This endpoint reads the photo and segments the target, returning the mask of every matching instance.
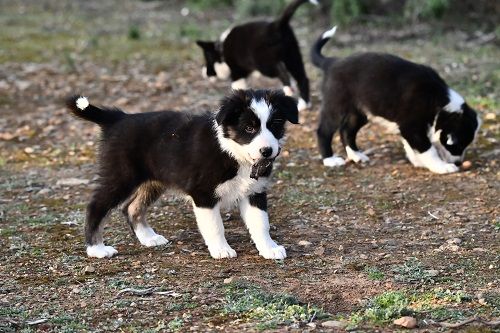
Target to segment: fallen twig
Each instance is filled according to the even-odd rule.
[[[495,328],[499,326],[500,326],[500,320],[492,321],[486,321],[479,317],[473,317],[463,321],[455,323],[441,322],[437,322],[432,320],[428,322],[431,323],[429,324],[447,328],[459,328],[463,326],[474,322],[478,322],[487,326],[489,326]]]
[[[47,318],[44,318],[35,320],[27,321],[26,324],[30,326],[35,325],[36,325],[47,322],[48,320]]]
[[[154,288],[139,289],[131,288],[127,288],[120,290],[117,295],[117,297],[121,296],[122,294],[129,293],[136,295],[144,296],[145,295],[149,295],[153,293],[154,289]]]
[[[438,217],[433,214],[429,211],[428,210],[428,214],[433,218],[437,220],[440,219]]]
[[[154,294],[164,296],[170,296],[176,298],[177,298],[183,295],[174,291],[173,290],[169,291],[156,291],[155,288],[138,289],[132,288],[126,288],[121,290],[120,290],[116,296],[117,297],[118,297],[126,293],[129,293],[134,295],[143,296],[150,295]]]

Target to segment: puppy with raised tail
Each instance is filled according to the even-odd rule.
[[[223,32],[218,41],[197,41],[198,45],[202,48],[206,64],[203,70],[203,75],[210,78],[231,79],[231,88],[236,89],[246,89],[246,79],[252,72],[257,71],[268,77],[280,79],[284,86],[283,91],[288,95],[294,94],[291,86],[290,73],[297,83],[300,94],[298,105],[300,111],[310,106],[309,91],[309,82],[305,70],[298,42],[289,23],[293,15],[299,6],[307,2],[317,5],[317,0],[294,0],[287,6],[279,17],[272,21],[258,20],[235,26]]]
[[[464,157],[466,148],[472,143],[477,134],[481,121],[477,114],[456,91],[448,87],[444,81],[432,68],[411,62],[390,54],[374,53],[360,53],[342,59],[334,57],[324,57],[321,53],[321,49],[334,34],[336,27],[320,35],[312,48],[311,55],[313,64],[324,72],[322,88],[323,101],[317,134],[320,152],[325,166],[334,167],[344,165],[346,160],[334,154],[331,145],[332,137],[338,129],[348,158],[356,163],[368,161],[368,157],[359,150],[356,141],[356,136],[360,128],[366,124],[369,118],[380,117],[396,126],[402,137],[407,157],[414,166],[426,168],[435,173],[444,174],[458,171]]]
[[[98,107],[89,103],[87,98],[80,96],[71,97],[67,101],[68,108],[75,116],[98,124],[102,130],[102,140],[99,152],[99,180],[87,209],[85,235],[88,257],[111,257],[117,253],[114,247],[105,245],[103,235],[103,220],[109,212],[124,201],[123,212],[140,243],[146,246],[155,246],[167,243],[166,239],[154,231],[146,221],[147,208],[157,200],[165,190],[171,189],[182,193],[192,204],[198,227],[212,257],[217,258],[227,258],[236,257],[236,253],[226,241],[220,211],[238,203],[242,217],[259,252],[265,259],[284,259],[287,251],[270,237],[266,195],[273,161],[279,154],[283,141],[286,121],[298,124],[298,112],[295,100],[279,91],[255,90],[237,90],[223,100],[217,114],[209,112],[198,114],[168,111],[128,114],[118,109]]]

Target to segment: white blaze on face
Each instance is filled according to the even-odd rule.
[[[251,158],[255,160],[262,158],[261,154],[260,149],[268,147],[272,148],[272,155],[268,158],[272,158],[276,157],[279,151],[279,142],[277,138],[271,133],[267,127],[267,122],[270,116],[272,111],[272,107],[266,103],[264,99],[257,100],[253,99],[250,105],[250,107],[260,120],[260,129],[258,133],[250,143],[244,146]]]

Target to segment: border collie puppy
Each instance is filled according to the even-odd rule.
[[[294,78],[298,85],[300,96],[298,107],[300,111],[309,107],[309,82],[304,67],[298,43],[289,22],[294,13],[299,6],[307,1],[317,5],[317,0],[295,0],[289,4],[279,18],[273,21],[254,21],[231,28],[222,33],[218,41],[196,41],[203,51],[206,65],[203,69],[203,75],[213,78],[217,77],[224,80],[230,78],[232,82],[231,87],[235,89],[246,89],[246,78],[254,71],[258,71],[266,76],[280,79],[284,86],[283,90],[288,95],[292,95],[290,75]]]
[[[323,70],[324,76],[322,87],[323,98],[319,126],[317,133],[320,152],[325,166],[333,167],[345,164],[344,158],[334,155],[331,145],[332,137],[338,129],[349,160],[359,163],[368,161],[368,157],[359,150],[356,141],[357,132],[372,117],[379,117],[396,124],[403,139],[404,149],[409,160],[415,167],[424,167],[435,173],[444,174],[458,171],[466,150],[477,134],[481,121],[476,113],[457,92],[447,86],[444,81],[432,68],[411,62],[390,54],[372,53],[356,54],[343,59],[323,57],[320,50],[334,34],[336,27],[322,34],[312,47],[311,56],[313,64]]]
[[[280,152],[285,130],[285,121],[298,124],[298,112],[295,100],[279,91],[257,90],[237,90],[224,99],[217,113],[208,112],[200,114],[168,111],[128,114],[116,108],[100,108],[90,104],[86,97],[76,96],[68,99],[67,106],[75,116],[98,124],[102,130],[102,140],[99,152],[99,181],[87,209],[85,232],[88,257],[113,257],[118,252],[111,246],[105,246],[103,239],[103,220],[112,209],[124,202],[123,211],[128,222],[141,244],[150,247],[164,244],[168,241],[152,229],[146,221],[146,209],[157,200],[165,190],[169,189],[183,193],[192,204],[198,227],[212,257],[217,258],[227,258],[236,257],[236,253],[228,244],[225,238],[220,209],[239,204],[241,215],[260,254],[267,259],[282,259],[286,257],[286,250],[270,238],[266,195],[273,161]]]

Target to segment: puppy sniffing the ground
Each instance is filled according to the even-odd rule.
[[[98,124],[102,130],[102,140],[99,152],[99,181],[87,209],[85,232],[88,257],[113,257],[118,252],[111,246],[105,246],[103,236],[103,220],[111,210],[124,201],[123,211],[130,225],[141,244],[148,246],[155,246],[167,243],[166,239],[154,231],[146,221],[146,209],[157,200],[165,190],[170,189],[183,193],[192,204],[198,226],[210,253],[213,258],[227,258],[236,257],[236,252],[230,247],[225,238],[220,209],[238,204],[242,217],[259,252],[265,259],[284,259],[287,251],[270,237],[266,195],[273,161],[279,154],[285,132],[285,121],[298,124],[298,112],[295,100],[279,91],[255,90],[237,90],[223,100],[217,114],[209,112],[201,114],[168,111],[128,114],[116,108],[100,108],[90,104],[86,97],[76,96],[68,99],[67,106],[75,116]]]
[[[338,129],[348,158],[356,163],[368,161],[368,157],[359,150],[356,144],[356,135],[360,128],[372,117],[379,117],[396,124],[403,139],[404,149],[409,160],[415,167],[424,167],[435,173],[444,174],[458,171],[464,157],[466,148],[472,143],[482,122],[476,113],[457,92],[447,86],[443,79],[430,67],[413,63],[393,55],[377,53],[360,53],[341,59],[333,57],[324,57],[321,53],[321,49],[334,34],[336,29],[334,28],[322,34],[312,47],[311,56],[313,64],[323,70],[324,74],[322,89],[323,100],[319,126],[317,133],[319,146],[324,165],[333,167],[345,164],[345,160],[333,153],[331,143],[333,136]]]
[[[309,104],[309,82],[304,67],[298,43],[294,33],[289,23],[292,16],[300,5],[307,2],[317,4],[317,0],[295,0],[289,4],[278,18],[272,21],[254,21],[235,26],[223,32],[218,41],[197,41],[198,45],[202,48],[206,64],[202,73],[210,78],[231,79],[233,89],[246,89],[246,79],[253,71],[257,71],[268,77],[279,78],[284,86],[284,92],[288,95],[292,94],[290,75],[296,80],[300,94],[298,106],[299,110],[306,109]]]

